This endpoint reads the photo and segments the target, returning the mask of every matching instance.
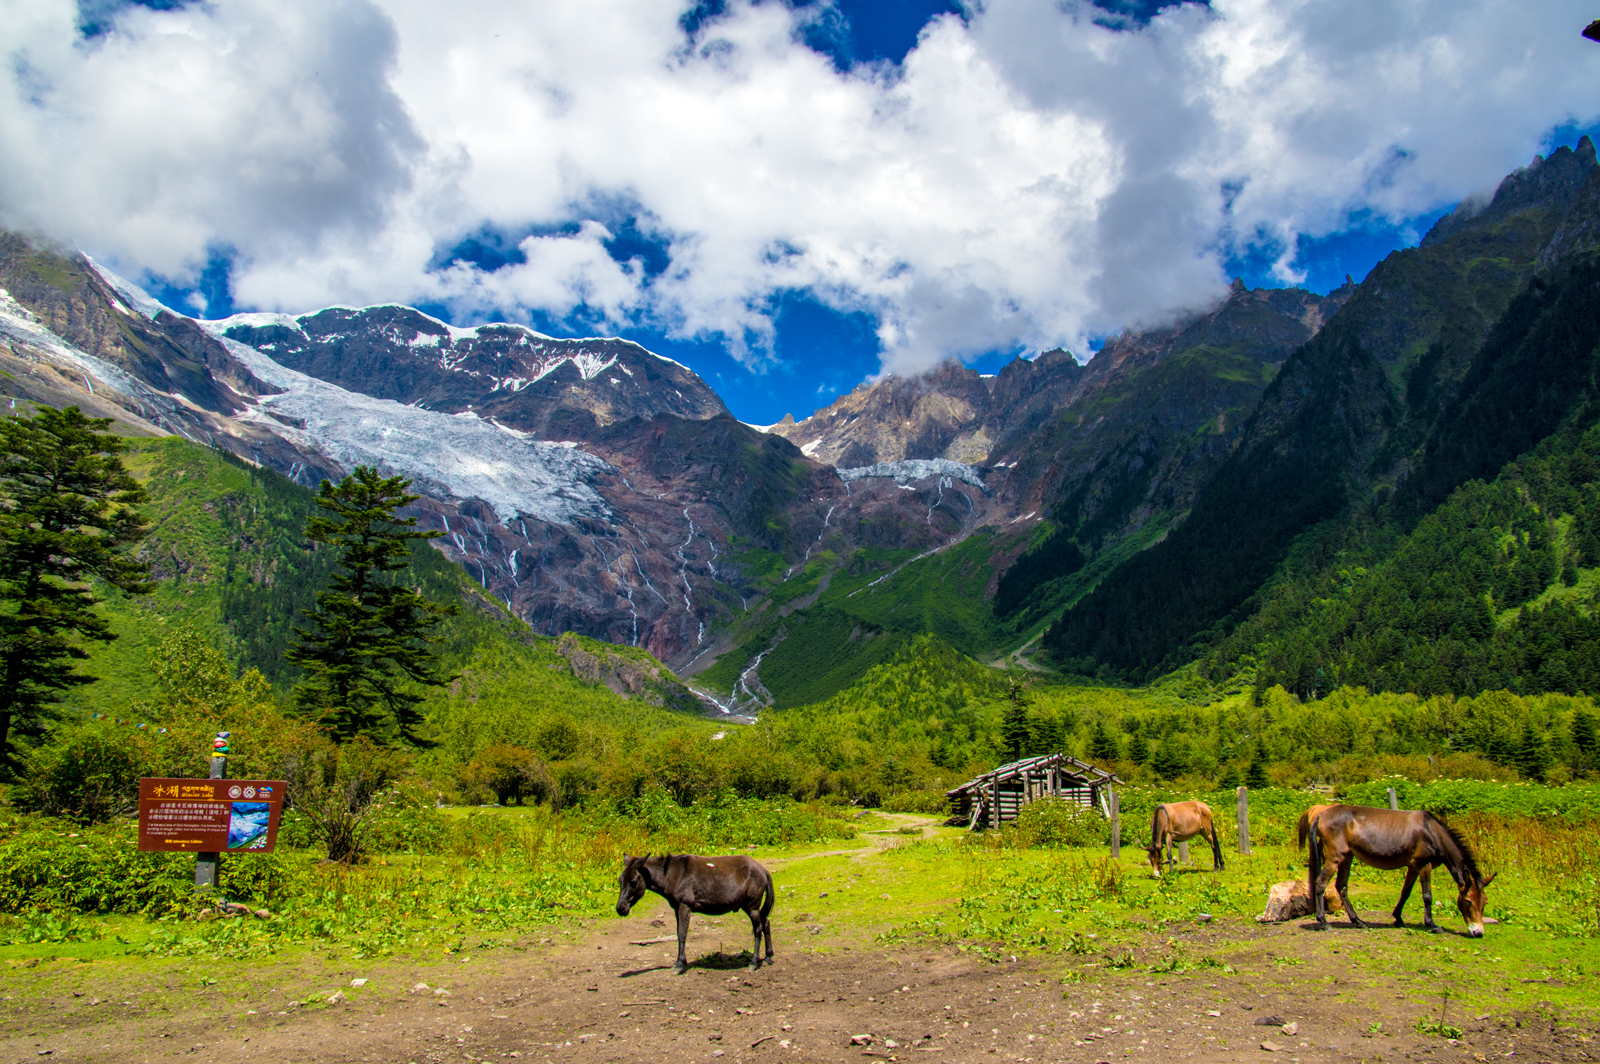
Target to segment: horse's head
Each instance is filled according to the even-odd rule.
[[[1485,893],[1495,877],[1496,873],[1482,880],[1476,874],[1467,876],[1461,881],[1458,899],[1458,908],[1467,925],[1467,934],[1474,938],[1480,938],[1484,935],[1483,916],[1486,899]]]
[[[646,892],[648,888],[645,877],[644,864],[648,855],[636,857],[625,855],[623,868],[619,880],[619,894],[616,909],[619,916],[627,916],[633,907]]]
[[[1147,856],[1151,864],[1153,877],[1158,878],[1161,876],[1162,866],[1162,847],[1156,843],[1146,847]]]

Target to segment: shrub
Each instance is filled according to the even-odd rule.
[[[1099,810],[1073,802],[1052,798],[1044,798],[1027,804],[1021,810],[1012,829],[1022,845],[1049,848],[1105,846],[1109,840],[1109,825]]]
[[[80,825],[98,824],[137,809],[138,781],[145,772],[148,749],[147,742],[118,733],[108,726],[90,726],[66,732],[63,741],[33,750],[26,761],[21,782],[13,791],[13,802],[23,810],[66,819]]]
[[[909,790],[890,796],[881,807],[884,811],[902,813],[939,814],[947,814],[949,810],[949,800],[943,791],[917,790]]]

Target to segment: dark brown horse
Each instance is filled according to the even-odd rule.
[[[708,857],[687,855],[626,857],[619,881],[618,916],[626,916],[647,890],[667,899],[676,914],[678,950],[674,971],[682,975],[688,968],[685,951],[691,912],[717,916],[743,909],[751,921],[755,941],[750,970],[760,969],[763,933],[766,941],[766,962],[772,962],[773,950],[769,916],[775,898],[770,872],[752,858],[742,855]]]
[[[1402,911],[1416,882],[1421,879],[1425,914],[1424,927],[1439,931],[1432,914],[1431,871],[1442,864],[1459,887],[1458,906],[1470,937],[1482,937],[1485,891],[1495,877],[1483,878],[1470,847],[1455,830],[1423,811],[1402,811],[1337,804],[1326,807],[1311,819],[1309,838],[1309,887],[1315,899],[1319,930],[1328,927],[1322,894],[1330,875],[1337,871],[1336,888],[1354,927],[1364,927],[1346,892],[1352,860],[1385,870],[1407,868],[1407,876],[1393,915],[1395,926],[1403,926]]]
[[[1166,847],[1168,870],[1172,867],[1171,845],[1197,837],[1209,838],[1213,849],[1214,870],[1221,870],[1225,867],[1211,809],[1205,803],[1195,800],[1158,805],[1153,816],[1150,841],[1147,852],[1155,877],[1159,878],[1161,871],[1161,850]]]

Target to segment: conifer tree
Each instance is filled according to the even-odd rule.
[[[1119,745],[1116,739],[1108,733],[1102,720],[1096,722],[1095,728],[1091,738],[1089,751],[1091,760],[1098,763],[1107,762],[1118,759],[1120,755]]]
[[[1267,787],[1269,783],[1264,766],[1260,758],[1256,757],[1249,762],[1245,775],[1244,785],[1251,790],[1256,790]]]
[[[318,593],[315,609],[305,611],[313,627],[295,629],[297,642],[285,655],[308,674],[296,692],[299,708],[324,722],[340,738],[401,735],[414,739],[420,717],[416,708],[421,699],[405,682],[428,686],[448,683],[453,677],[438,673],[432,647],[439,639],[431,633],[444,616],[457,614],[458,606],[433,603],[393,576],[407,566],[410,540],[438,538],[440,531],[415,531],[416,518],[397,518],[396,511],[419,497],[405,492],[412,482],[402,477],[382,478],[374,468],[360,466],[336,486],[324,479],[316,502],[328,515],[310,517],[304,532],[309,539],[332,546],[338,553],[341,569],[328,589]]]
[[[1013,761],[1021,759],[1030,738],[1031,730],[1027,712],[1030,701],[1024,693],[1028,683],[1009,678],[1008,683],[1009,704],[1002,721],[1001,734],[1003,745],[1009,759]]]
[[[94,680],[75,671],[72,663],[86,658],[85,641],[107,643],[117,637],[96,609],[95,579],[132,594],[150,591],[149,566],[126,551],[147,532],[137,507],[144,499],[143,489],[120,463],[125,441],[104,431],[112,419],[86,418],[76,406],[62,410],[40,409],[31,416],[13,415],[0,420],[0,761],[12,761],[12,731],[34,732],[51,716],[59,693]]]

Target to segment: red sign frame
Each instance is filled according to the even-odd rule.
[[[285,781],[145,778],[140,780],[138,824],[138,847],[139,851],[266,854],[274,849],[282,812],[286,786]]]

